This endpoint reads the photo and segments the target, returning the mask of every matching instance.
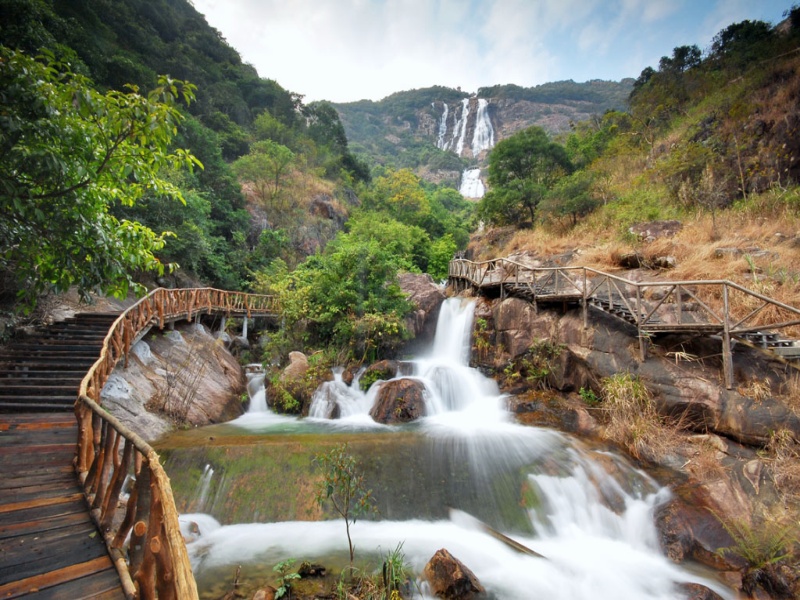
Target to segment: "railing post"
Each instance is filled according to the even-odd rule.
[[[724,383],[727,390],[732,390],[734,385],[733,367],[730,332],[729,293],[727,284],[723,282],[723,338],[722,342],[723,370]]]
[[[583,289],[582,308],[583,326],[584,330],[588,328],[588,288],[587,273],[585,267],[583,270]]]

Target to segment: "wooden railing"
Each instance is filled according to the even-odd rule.
[[[796,308],[727,280],[708,280],[637,282],[587,267],[531,267],[509,259],[501,258],[480,262],[458,259],[450,261],[449,274],[451,282],[464,284],[481,289],[499,289],[501,297],[510,294],[526,296],[538,303],[559,300],[580,302],[583,308],[583,318],[586,325],[588,305],[594,304],[625,319],[637,327],[640,343],[641,359],[645,358],[647,340],[652,334],[666,332],[694,332],[721,335],[723,342],[723,365],[725,384],[729,389],[734,385],[731,352],[731,337],[745,339],[754,333],[782,331],[796,338],[800,333],[800,309]]]
[[[153,448],[100,406],[100,393],[116,364],[127,357],[131,346],[153,326],[163,327],[166,322],[184,319],[190,320],[198,314],[218,313],[228,316],[276,316],[279,310],[276,298],[207,288],[173,290],[157,289],[124,312],[116,319],[105,338],[100,357],[83,379],[75,407],[79,428],[76,462],[76,469],[95,520],[103,534],[128,599],[195,600],[198,595],[187,552],[180,530],[177,512],[168,479]]]

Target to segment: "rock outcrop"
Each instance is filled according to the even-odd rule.
[[[417,343],[428,343],[433,339],[438,314],[445,297],[443,290],[437,285],[428,274],[403,273],[399,275],[399,286],[416,308],[406,319],[406,326],[411,333]]]
[[[392,424],[409,422],[417,419],[425,414],[425,386],[420,381],[405,378],[389,381],[381,385],[374,405],[370,412],[370,416],[377,422],[385,424]]]
[[[666,335],[651,346],[647,360],[639,361],[637,333],[633,327],[604,313],[591,309],[589,327],[584,329],[580,310],[574,309],[562,314],[547,310],[536,312],[530,303],[515,297],[492,302],[477,314],[490,314],[495,329],[488,335],[494,344],[494,352],[485,353],[487,366],[496,366],[523,355],[540,339],[563,346],[562,352],[552,362],[547,384],[563,392],[595,387],[602,378],[626,371],[638,376],[652,393],[662,413],[681,418],[684,423],[700,431],[710,431],[746,444],[765,445],[776,430],[787,429],[800,438],[800,419],[783,403],[769,396],[751,397],[747,395],[749,382],[767,379],[772,389],[777,389],[785,365],[753,349],[742,346],[733,347],[734,368],[739,386],[737,390],[726,390],[721,384],[720,341],[712,339],[690,339]]]
[[[423,574],[429,584],[434,596],[448,600],[469,600],[480,597],[485,591],[477,578],[472,571],[445,549],[439,549],[425,566]]]
[[[147,441],[152,441],[173,429],[177,422],[197,426],[227,421],[244,413],[240,398],[246,387],[241,367],[233,356],[200,324],[182,324],[173,331],[153,333],[132,347],[127,367],[121,361],[110,375],[101,395],[103,406]]]

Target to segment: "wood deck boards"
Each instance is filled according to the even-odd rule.
[[[44,600],[75,600],[82,599],[119,600],[125,598],[116,569],[108,555],[102,536],[92,520],[73,466],[78,433],[77,422],[71,408],[76,396],[80,379],[71,373],[60,373],[62,362],[71,372],[84,362],[91,364],[87,353],[67,344],[57,344],[49,348],[44,342],[38,352],[26,344],[17,344],[15,359],[8,351],[0,361],[5,364],[4,377],[0,375],[0,397],[4,398],[5,410],[0,416],[0,599],[17,598]],[[50,403],[58,410],[54,412],[29,412],[44,409]],[[32,381],[21,384],[19,377],[31,377]],[[95,345],[93,341],[85,343],[88,350]],[[38,357],[25,360],[25,355]],[[19,368],[27,362],[28,369]],[[37,358],[46,355],[49,360]]]

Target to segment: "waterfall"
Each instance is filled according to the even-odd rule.
[[[207,503],[211,483],[214,473],[214,468],[209,464],[206,465],[197,486],[192,504],[198,512],[206,509],[206,501]]]
[[[259,413],[263,413],[268,410],[266,398],[266,392],[264,384],[265,376],[263,368],[260,364],[253,364],[246,367],[247,387],[247,391],[250,401],[248,412],[250,414]]]
[[[459,120],[454,129],[454,136],[457,132],[458,138],[455,144],[454,150],[458,156],[461,156],[463,152],[467,128],[469,113],[469,98],[462,99],[462,112]]]
[[[346,386],[340,370],[315,395],[311,418],[247,434],[265,442],[250,441],[253,453],[243,458],[246,468],[216,464],[222,474],[209,514],[183,514],[181,522],[196,535],[187,545],[199,587],[214,585],[237,565],[272,565],[290,556],[342,567],[349,562],[340,520],[310,522],[293,514],[275,513],[265,522],[258,522],[263,506],[246,522],[231,523],[225,509],[242,494],[255,489],[260,500],[266,491],[258,460],[273,465],[276,504],[291,504],[313,493],[308,482],[292,465],[310,465],[320,443],[346,443],[366,471],[365,476],[379,503],[380,517],[359,520],[350,527],[361,561],[381,562],[380,554],[402,542],[406,560],[418,575],[435,551],[444,547],[473,570],[491,597],[515,600],[558,598],[573,600],[671,600],[683,596],[677,584],[697,582],[729,600],[736,594],[714,580],[674,564],[660,550],[653,511],[669,498],[669,491],[620,456],[553,430],[516,424],[496,383],[469,366],[475,302],[452,297],[443,303],[431,352],[411,362],[412,377],[424,383],[427,391],[427,414],[417,422],[402,426],[364,428],[379,383],[362,393],[357,381]],[[547,558],[540,558],[519,553],[488,533],[483,523]],[[289,453],[280,463],[269,463],[282,448]],[[247,479],[235,487],[233,472]],[[335,406],[342,418],[328,419]],[[227,453],[217,451],[218,460],[226,460]]]
[[[472,144],[472,151],[473,157],[477,157],[480,152],[490,149],[494,146],[494,133],[488,112],[488,100],[484,99],[478,99],[478,106],[475,127]]]
[[[447,103],[443,101],[443,110],[438,130],[437,148],[444,150],[448,149],[447,148],[447,144],[445,140],[447,132],[447,121],[449,112],[449,108]],[[435,107],[435,103],[433,106]]]
[[[459,192],[466,198],[471,198],[475,199],[484,197],[485,191],[485,187],[480,177],[481,170],[478,167],[473,169],[467,169],[463,172]]]

